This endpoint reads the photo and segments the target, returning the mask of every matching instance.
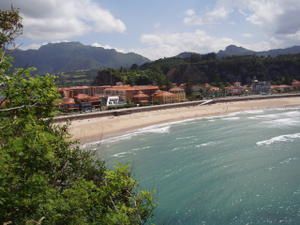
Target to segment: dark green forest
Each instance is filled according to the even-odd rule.
[[[219,58],[216,54],[212,53],[207,55],[192,54],[184,58],[180,57],[166,58],[144,64],[140,66],[134,64],[128,69],[124,68],[116,69],[90,70],[58,74],[58,81],[60,86],[83,85],[112,85],[120,81],[127,84],[136,85],[156,84],[160,86],[168,85],[171,83],[183,83],[194,84],[211,83],[217,86],[221,86],[238,81],[245,85],[250,83],[255,76],[258,80],[265,80],[272,81],[273,84],[290,84],[293,79],[300,79],[300,54],[288,55],[281,55],[276,57],[256,56],[235,56]]]

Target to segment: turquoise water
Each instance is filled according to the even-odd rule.
[[[141,187],[151,190],[156,189],[155,196],[158,204],[153,221],[155,224],[176,225],[258,225],[275,224],[300,225],[300,109],[278,109],[276,110],[252,111],[233,114],[222,117],[215,117],[150,127],[142,129],[130,134],[104,141],[103,143],[90,147],[96,150],[98,155],[106,160],[110,166],[118,162],[130,163],[135,177],[139,180]]]

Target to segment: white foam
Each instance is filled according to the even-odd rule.
[[[117,153],[112,156],[114,157],[118,157],[119,158],[123,157],[128,154],[131,154],[128,152],[120,152],[122,153]]]
[[[280,111],[287,110],[296,110],[300,109],[300,107],[294,107],[290,108],[277,108],[262,110],[250,110],[231,113],[226,114],[218,116],[200,117],[199,117],[172,122],[160,124],[158,125],[150,126],[140,129],[134,131],[126,134],[114,137],[108,138],[103,140],[85,144],[80,147],[84,148],[96,145],[100,145],[104,143],[112,143],[124,140],[126,140],[130,139],[135,136],[147,133],[156,133],[160,134],[167,133],[169,132],[172,125],[189,123],[195,121],[202,120],[204,119],[209,121],[210,122],[214,122],[216,118],[217,119],[229,120],[237,120],[241,118],[236,116],[236,115],[243,114],[256,114],[263,113],[269,110],[276,110]],[[271,114],[267,115],[260,115],[252,117],[250,118],[252,119],[263,118],[271,118],[269,119],[281,117],[280,116],[279,114]],[[300,116],[300,111],[299,114]]]
[[[299,159],[295,157],[293,158],[289,158],[280,162],[280,164],[288,164],[292,161],[298,160]]]
[[[300,111],[290,111],[288,112],[282,113],[281,115],[289,116],[290,117],[300,117]]]
[[[186,140],[191,139],[196,137],[194,136],[188,136],[186,137],[177,137],[176,140]]]
[[[270,145],[274,143],[287,142],[292,142],[296,139],[299,139],[300,137],[300,133],[294,133],[296,134],[291,134],[283,135],[271,138],[271,139],[266,140],[257,142],[256,144],[257,146]]]
[[[151,146],[144,146],[146,147],[136,148],[130,149],[134,152],[141,151],[143,150],[147,150],[151,148]]]
[[[211,146],[216,144],[216,142],[211,141],[213,142],[208,142],[200,144],[195,146],[197,148]]]
[[[158,126],[151,126],[144,128],[138,129],[135,133],[139,134],[148,133],[157,133],[161,134],[164,133],[169,133],[170,127],[170,125],[165,125],[167,126],[162,125],[162,126],[160,125],[156,125]]]
[[[284,118],[280,119],[277,119],[269,121],[265,121],[261,123],[271,126],[269,127],[281,127],[290,126],[294,126],[298,125],[300,121],[298,120],[297,120],[290,118]]]
[[[253,117],[250,118],[263,119],[275,119],[281,117],[281,115],[279,114],[268,114],[264,115],[260,115]]]
[[[265,110],[247,110],[249,111],[244,111],[240,113],[247,114],[261,114],[265,112]]]
[[[223,118],[222,119],[222,120],[226,120],[227,122],[227,120],[230,121],[234,120],[238,120],[241,118],[239,117],[225,117]]]
[[[228,116],[232,116],[233,117],[238,115],[249,114],[261,114],[265,112],[265,110],[247,110],[243,111],[235,112],[227,114]]]

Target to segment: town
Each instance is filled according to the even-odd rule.
[[[63,87],[59,89],[62,99],[59,106],[61,111],[65,113],[78,112],[85,112],[97,110],[104,110],[142,106],[165,104],[184,102],[190,100],[210,99],[218,97],[235,96],[260,95],[265,95],[285,93],[295,92],[300,90],[300,81],[294,80],[291,85],[273,85],[268,81],[258,81],[255,77],[250,85],[243,85],[239,82],[236,82],[226,87],[222,88],[211,85],[207,83],[196,85],[189,87],[185,84],[172,84],[172,88],[161,87],[154,85],[137,85],[135,86],[125,85],[120,82],[115,85],[95,86],[85,86]],[[187,96],[187,91],[190,94]]]

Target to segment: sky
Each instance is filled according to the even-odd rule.
[[[24,26],[23,35],[17,39],[18,46],[22,49],[36,49],[45,44],[68,41],[78,41],[84,44],[108,49],[113,48],[121,52],[136,52],[153,60],[164,57],[174,56],[182,52],[189,51],[201,53],[216,52],[232,44],[256,51],[288,47],[295,45],[300,45],[300,0],[14,0],[13,0],[0,0],[0,9],[9,9],[11,4],[20,10]]]

